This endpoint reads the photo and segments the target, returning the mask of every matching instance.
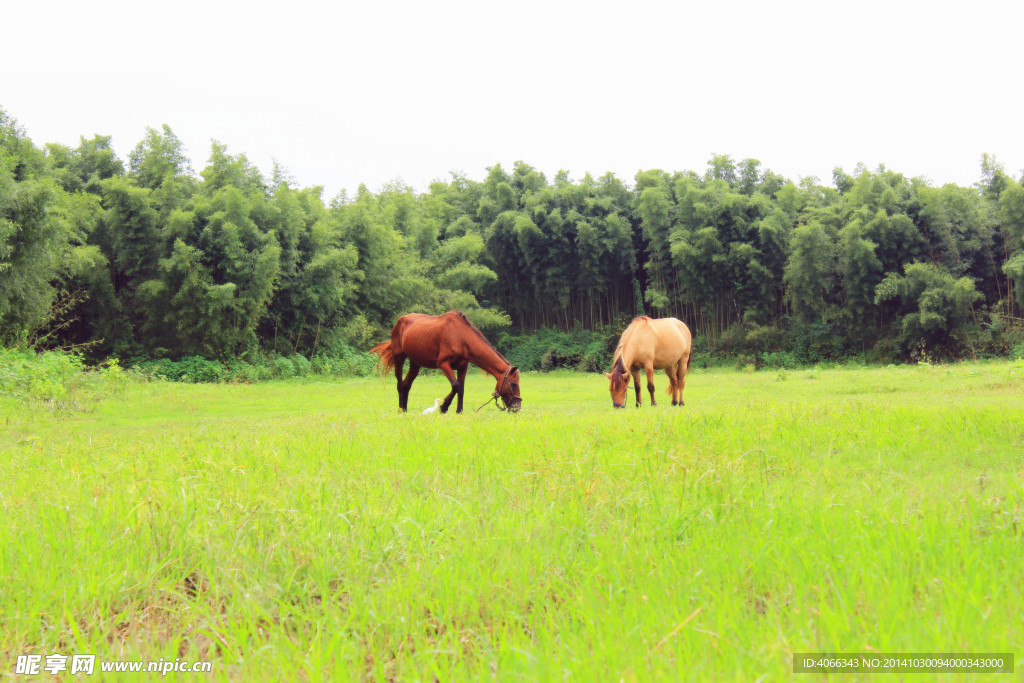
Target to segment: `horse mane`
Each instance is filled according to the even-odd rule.
[[[620,390],[624,387],[628,388],[629,378],[628,372],[625,367],[620,355],[616,359],[613,365],[611,375],[611,388],[614,392]]]
[[[621,357],[626,343],[638,327],[638,323],[647,322],[650,320],[647,316],[639,316],[632,319],[630,324],[623,333],[612,357],[616,360],[617,365],[622,365]],[[623,372],[625,370],[623,365]]]
[[[453,311],[484,343],[490,349],[503,361],[510,365],[509,361],[497,350],[478,328],[476,328],[464,313],[460,311]]]
[[[614,360],[611,375],[611,389],[614,391],[620,390],[623,386],[628,387],[629,381],[629,372],[624,363],[623,358],[623,352],[626,344],[637,329],[641,323],[646,323],[651,319],[646,316],[639,316],[632,319],[630,324],[623,333],[616,348],[613,356]]]

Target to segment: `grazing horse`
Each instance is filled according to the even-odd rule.
[[[608,378],[614,408],[624,408],[630,372],[634,382],[637,407],[641,406],[640,368],[646,369],[647,387],[650,393],[652,406],[657,405],[655,398],[654,369],[664,369],[670,380],[669,393],[673,395],[672,405],[683,405],[683,391],[692,356],[692,340],[691,333],[687,326],[676,318],[651,319],[645,315],[634,319],[624,332],[615,351],[612,372],[603,374]]]
[[[406,411],[411,386],[421,368],[440,368],[451,384],[451,391],[440,405],[440,412],[446,413],[454,397],[458,395],[457,412],[462,413],[466,373],[471,362],[496,378],[497,386],[492,396],[500,409],[518,412],[522,401],[519,388],[520,379],[518,369],[510,364],[486,339],[462,312],[450,311],[442,315],[408,314],[399,318],[392,331],[391,339],[374,347],[371,352],[379,354],[385,377],[393,367],[396,375],[400,410]],[[402,373],[406,358],[410,363],[410,369],[403,380]],[[505,408],[496,402],[500,399]]]

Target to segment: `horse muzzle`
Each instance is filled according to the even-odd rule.
[[[514,413],[519,412],[522,404],[522,400],[518,398],[513,398],[509,400],[507,410]]]

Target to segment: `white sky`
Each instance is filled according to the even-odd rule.
[[[631,184],[637,169],[704,170],[713,152],[760,159],[766,167],[793,179],[812,174],[829,183],[833,166],[879,165],[939,184],[977,182],[982,152],[994,153],[1015,178],[1024,166],[1020,61],[1024,2],[787,1],[767,2],[485,2],[306,2],[49,2],[4,3],[0,47],[0,105],[20,122],[37,145],[57,141],[74,147],[81,136],[112,135],[114,148],[124,159],[149,127],[168,124],[184,142],[196,172],[206,165],[211,139],[220,140],[268,173],[276,158],[302,186],[324,185],[326,199],[364,183],[372,190],[397,178],[419,190],[453,170],[481,180],[487,166],[523,160],[549,175],[564,167],[575,178],[612,171]]]

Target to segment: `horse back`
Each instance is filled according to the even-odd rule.
[[[457,321],[453,320],[452,313],[435,316],[417,313],[400,316],[392,331],[392,345],[400,353],[409,358],[419,366],[429,368],[437,368],[440,360],[460,351],[461,338],[456,332]]]
[[[690,355],[692,337],[688,327],[676,318],[648,319],[645,326],[640,328],[632,335],[634,364],[645,364],[649,359],[657,369],[672,366]]]
[[[675,317],[663,319],[663,327],[670,331],[665,336],[667,337],[666,342],[674,346],[678,346],[681,356],[688,356],[692,346],[692,335],[687,325]]]

